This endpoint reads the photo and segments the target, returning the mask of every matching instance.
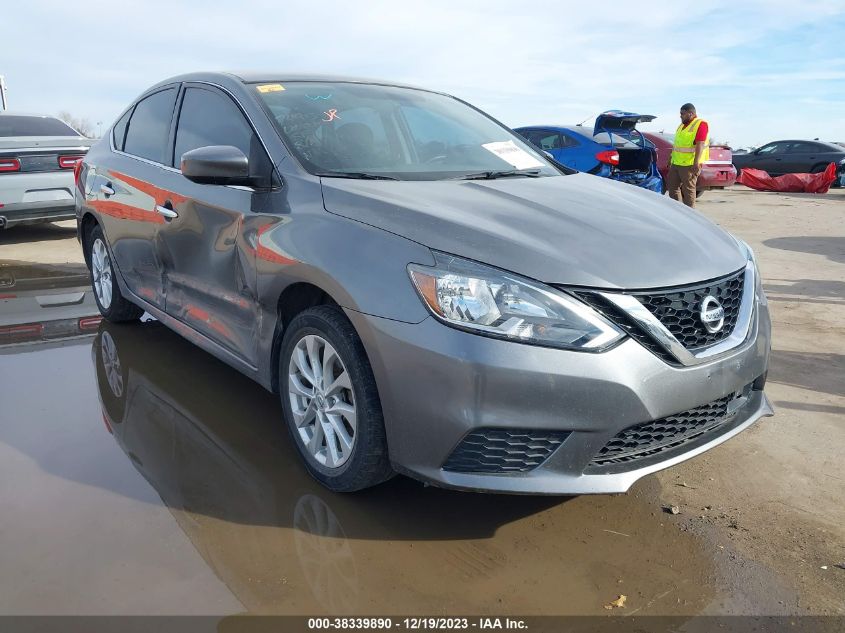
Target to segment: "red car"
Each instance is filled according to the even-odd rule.
[[[732,165],[732,152],[730,147],[722,145],[711,145],[709,159],[703,164],[701,173],[697,182],[697,197],[704,191],[710,189],[720,189],[734,184],[737,176],[736,168]],[[657,166],[665,184],[668,174],[669,162],[674,140],[674,135],[643,132],[644,136],[654,144],[657,156]]]

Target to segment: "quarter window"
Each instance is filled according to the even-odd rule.
[[[138,102],[130,119],[124,145],[124,152],[160,163],[168,162],[166,158],[170,127],[177,92],[175,88],[169,88],[153,94]]]
[[[123,152],[127,126],[132,112],[131,107],[118,121],[114,126],[113,131],[113,140],[115,148]]]
[[[240,110],[230,98],[211,90],[191,87],[185,91],[177,126],[173,163],[178,167],[184,153],[202,147],[216,145],[234,146],[242,151],[250,159],[254,134]]]

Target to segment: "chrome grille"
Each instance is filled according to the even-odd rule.
[[[740,309],[743,292],[744,278],[744,269],[724,278],[700,285],[663,292],[632,293],[672,334],[687,350],[694,351],[717,343],[728,337],[732,332],[736,324]],[[707,296],[713,296],[722,306],[725,314],[723,327],[717,332],[711,333],[704,326],[700,317],[702,303]]]

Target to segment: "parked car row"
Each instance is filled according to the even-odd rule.
[[[19,114],[0,112],[0,230],[19,224],[30,224],[70,219],[75,217],[73,189],[74,180],[73,172],[93,142],[59,119],[47,116]]]
[[[790,173],[822,173],[830,163],[836,163],[839,176],[845,176],[845,147],[839,144],[820,141],[790,140],[782,140],[768,143],[751,152],[733,155],[733,163],[738,173],[746,167],[764,171],[775,177]]]
[[[675,134],[642,132],[636,129],[637,123],[653,121],[654,116],[612,110],[600,114],[592,129],[579,125],[535,125],[519,127],[514,130],[559,163],[580,171],[636,185],[653,191],[664,192]],[[765,171],[774,177],[789,173],[822,173],[831,162],[837,164],[841,182],[845,182],[845,144],[798,140],[773,141],[752,151],[740,150],[734,153],[728,145],[710,144],[709,159],[702,164],[702,170],[697,183],[697,195],[707,190],[724,188],[735,183],[742,168],[752,168]]]
[[[504,125],[455,97],[414,87],[345,78],[259,74],[196,73],[162,81],[138,97],[84,158],[75,183],[77,226],[100,313],[111,322],[137,322],[144,312],[277,394],[292,441],[310,475],[332,490],[351,491],[378,484],[398,472],[444,487],[517,493],[572,494],[622,492],[643,476],[700,453],[735,435],[772,411],[764,392],[771,339],[767,302],[751,248],[690,208],[640,188],[585,174],[555,162]],[[609,115],[583,139],[619,156],[615,178],[644,185],[660,178],[645,139],[633,129],[639,115]]]

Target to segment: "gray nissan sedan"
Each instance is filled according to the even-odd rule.
[[[450,95],[386,82],[283,74],[196,73],[166,80],[142,94],[86,156],[76,178],[77,225],[100,311],[109,322],[136,321],[146,311],[202,348],[280,395],[284,421],[308,471],[331,490],[353,491],[380,483],[398,472],[444,487],[517,493],[565,494],[625,492],[638,478],[706,451],[773,412],[763,392],[770,348],[770,318],[752,249],[689,208],[651,192],[571,171],[554,163],[502,124]]]

